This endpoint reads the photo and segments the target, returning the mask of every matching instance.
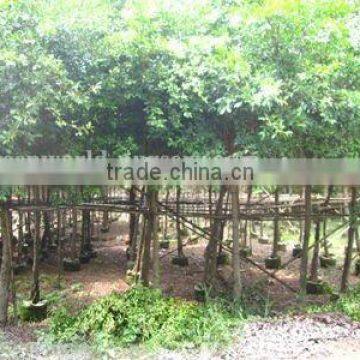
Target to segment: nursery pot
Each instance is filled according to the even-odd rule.
[[[82,252],[79,257],[79,260],[81,264],[88,264],[90,261],[92,257],[91,253],[86,251],[84,252]]]
[[[19,314],[20,318],[24,321],[40,321],[44,320],[47,316],[48,304],[47,300],[43,300],[36,303],[32,303],[32,301],[23,301],[19,308]]]
[[[159,242],[161,243],[159,244],[161,249],[169,249],[170,243],[168,240],[164,240]]]
[[[246,258],[252,255],[252,250],[251,248],[247,246],[244,246],[240,248],[239,253],[240,257]]]
[[[175,255],[172,259],[172,264],[177,265],[183,267],[188,265],[188,261],[187,257],[183,255],[179,256],[180,255]]]
[[[100,230],[101,233],[108,233],[109,231],[109,227],[104,227],[106,228],[101,227]]]
[[[128,260],[126,264],[126,270],[132,270],[134,268],[135,264],[135,262],[130,260]]]
[[[306,286],[306,292],[307,294],[320,295],[325,294],[327,293],[323,282],[321,281],[307,281]]]
[[[216,259],[217,263],[217,265],[225,265],[229,263],[229,256],[225,253],[222,252],[218,254]]]
[[[54,243],[48,245],[48,249],[50,253],[55,253],[57,249],[57,245]]]
[[[206,297],[206,294],[205,285],[201,283],[200,284],[196,284],[194,287],[194,297],[196,301],[200,302],[204,302]]]
[[[24,262],[21,262],[17,264],[15,264],[13,269],[14,275],[18,275],[25,272],[27,267],[27,265],[26,261],[22,261]]]
[[[319,257],[320,259],[320,266],[323,268],[335,267],[336,265],[336,258],[332,256],[327,256],[323,255]]]
[[[357,259],[356,263],[355,261],[355,274],[356,276],[360,276],[360,259]]]
[[[259,237],[258,242],[260,244],[269,244],[269,242],[270,242],[268,237],[264,237],[263,235],[263,237]]]
[[[279,269],[281,266],[281,258],[280,256],[276,256],[274,257],[271,256],[265,259],[265,265],[266,269]]]
[[[138,278],[138,274],[131,269],[130,269],[126,271],[126,281],[128,284],[132,284],[136,282]]]
[[[80,265],[80,261],[77,259],[74,260],[66,258],[64,259],[63,260],[63,265],[64,271],[73,272],[81,271],[80,270],[81,266]]]
[[[286,251],[287,247],[285,243],[278,243],[277,246],[277,251],[284,252]]]
[[[292,256],[295,258],[301,257],[302,253],[302,249],[301,245],[295,245],[292,251]]]

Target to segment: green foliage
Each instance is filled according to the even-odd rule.
[[[51,336],[57,341],[71,341],[77,338],[84,338],[95,342],[99,347],[118,346],[127,346],[133,343],[145,343],[151,346],[159,346],[174,348],[186,344],[191,344],[197,346],[203,343],[211,344],[225,342],[231,338],[231,329],[245,319],[245,314],[241,307],[229,307],[223,302],[209,302],[202,306],[196,303],[170,298],[163,297],[160,291],[141,287],[135,287],[123,294],[114,293],[95,302],[75,315],[70,315],[63,307],[52,316],[50,327]]]
[[[348,291],[345,295],[344,295],[339,298],[336,302],[330,303],[323,306],[313,306],[306,309],[310,312],[340,312],[348,316],[352,319],[356,321],[360,321],[360,285]]]
[[[230,1],[137,0],[127,1],[92,0],[85,3],[76,1],[20,0],[3,4],[0,9],[0,83],[5,84],[0,91],[0,138],[3,154],[69,153],[78,154],[87,149],[105,149],[115,155],[130,154],[165,155],[246,154],[268,156],[357,156],[360,151],[358,118],[360,114],[359,78],[359,2],[342,0],[301,1],[297,0]]]
[[[34,304],[30,301],[23,301],[23,302],[19,307],[19,316],[22,321],[29,322],[34,322],[41,321],[45,319],[47,315],[47,307],[48,305],[47,300],[43,300],[36,304]]]

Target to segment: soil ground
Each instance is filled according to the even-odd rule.
[[[360,358],[359,326],[334,314],[314,319],[309,316],[281,319],[275,322],[246,325],[242,335],[236,339],[232,347],[219,353],[203,350],[186,350],[185,354],[178,352],[166,352],[154,354],[142,353],[141,349],[131,350],[139,353],[137,358],[159,358],[163,359],[192,358],[227,359],[254,358],[259,359],[269,357],[269,351],[277,351],[277,358]],[[68,303],[74,310],[112,291],[124,291],[129,287],[125,280],[126,268],[126,257],[127,221],[112,221],[110,232],[102,235],[96,228],[97,241],[93,243],[98,255],[90,264],[82,265],[81,272],[61,274],[62,301]],[[43,323],[8,327],[0,339],[0,359],[58,359],[90,359],[97,357],[87,345],[76,349],[66,345],[48,348],[43,344],[36,342],[35,329],[46,327],[45,320]],[[167,295],[193,300],[193,286],[202,281],[203,277],[205,240],[200,240],[198,244],[185,246],[184,251],[189,260],[189,267],[179,267],[171,264],[171,258],[176,247],[173,241],[170,250],[161,250],[162,276],[163,291]],[[254,301],[258,301],[259,294],[271,302],[273,315],[283,315],[285,309],[298,309],[297,296],[275,280],[269,279],[267,275],[245,262],[242,268],[245,288],[256,289]],[[43,293],[54,292],[54,286],[57,282],[57,268],[55,260],[51,259],[41,266]],[[298,288],[298,279],[299,259],[276,274],[294,288]],[[252,243],[254,261],[262,264],[271,251],[271,245],[261,245],[253,238]],[[29,290],[32,275],[29,271],[17,277],[18,298],[25,298]],[[339,268],[325,271],[320,270],[321,277],[334,285],[338,286],[341,272]],[[327,296],[315,296],[306,298],[309,303],[322,303],[328,300]],[[289,242],[287,251],[280,254],[284,263],[291,258],[292,246]],[[220,268],[221,277],[226,280],[229,276],[230,270],[226,265]],[[355,283],[360,280],[352,275],[349,282]],[[283,350],[279,343],[280,337],[283,345]],[[114,358],[121,358],[118,353]],[[284,340],[289,345],[285,347]]]

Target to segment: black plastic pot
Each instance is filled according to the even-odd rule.
[[[49,258],[49,252],[45,249],[43,250],[41,250],[40,253],[40,261],[43,261]]]
[[[135,264],[135,262],[130,260],[128,262],[127,260],[126,266],[126,270],[132,270],[134,268]]]
[[[265,259],[265,265],[266,269],[279,269],[281,266],[281,258],[280,256],[272,257],[271,256]]]
[[[133,271],[133,270],[130,269],[126,271],[126,279],[125,277],[126,282],[130,285],[136,282],[138,278],[138,274]]]
[[[229,256],[225,253],[221,252],[223,253],[218,254],[217,257],[217,265],[225,265],[229,263]]]
[[[64,260],[63,258],[63,265],[64,271],[73,272],[75,272],[80,271],[81,265],[80,266],[80,261],[76,259],[75,260],[71,259],[69,259],[65,258]]]
[[[103,228],[102,226],[100,229],[101,234],[102,233],[108,233],[109,231],[109,227]]]
[[[360,259],[357,259],[356,263],[355,261],[355,274],[356,276],[360,276]]]
[[[57,250],[57,245],[54,243],[50,244],[48,246],[48,251],[51,253],[55,253]]]
[[[33,241],[32,236],[30,233],[25,233],[24,236],[24,244],[25,242],[28,246],[32,246],[33,245]]]
[[[90,261],[92,257],[92,256],[90,252],[82,252],[79,257],[79,260],[81,264],[88,264]]]
[[[172,264],[177,265],[182,267],[187,266],[188,266],[188,259],[187,257],[183,255],[181,256],[175,255],[172,259]]]
[[[318,295],[322,295],[327,293],[326,289],[323,282],[321,281],[315,281],[317,282],[311,281],[307,281],[306,286],[306,292],[307,294]]]
[[[292,256],[295,258],[300,258],[302,254],[302,247],[299,245],[295,245],[292,251]]]
[[[20,305],[19,310],[19,315],[22,321],[30,321],[32,322],[44,320],[47,316],[48,308],[48,304],[47,300],[43,300],[35,304],[30,301],[25,301]]]
[[[25,272],[27,268],[27,263],[25,262],[20,262],[22,263],[15,264],[13,269],[14,275],[18,275]]]
[[[129,260],[132,258],[132,253],[131,255],[132,249],[129,247],[127,247],[126,250],[126,259]]]
[[[287,245],[284,243],[278,243],[277,246],[277,251],[284,252],[287,250]]]
[[[258,243],[261,244],[269,244],[270,240],[269,242],[269,238],[265,237],[259,237],[258,239]]]
[[[330,301],[336,302],[337,301],[340,299],[340,294],[336,293],[331,293],[330,296]]]
[[[206,296],[206,289],[204,284],[200,283],[201,284],[196,284],[194,287],[194,297],[196,301],[201,302],[205,302]]]
[[[168,240],[163,240],[162,242],[161,240],[159,244],[161,249],[169,249],[170,243]]]
[[[250,247],[246,246],[240,248],[239,253],[240,257],[246,258],[251,256],[252,254],[252,249]]]
[[[336,258],[332,256],[327,256],[323,255],[319,257],[320,261],[320,267],[325,268],[335,267],[336,265]]]

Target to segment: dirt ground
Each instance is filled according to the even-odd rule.
[[[128,223],[126,217],[121,217],[119,221],[112,221],[109,233],[101,234],[99,227],[96,227],[94,237],[99,240],[92,242],[98,256],[88,264],[82,265],[80,272],[63,272],[61,276],[62,286],[66,289],[77,289],[82,291],[74,291],[73,299],[79,305],[90,302],[113,291],[122,292],[129,287],[125,280],[126,276],[126,241],[128,237]],[[201,239],[197,244],[187,245],[184,249],[185,254],[188,258],[190,264],[186,267],[179,267],[171,263],[172,256],[176,253],[176,242],[171,242],[170,250],[161,250],[160,256],[161,262],[162,286],[165,294],[192,300],[194,286],[203,280],[205,240]],[[242,269],[244,288],[258,287],[272,301],[274,309],[282,310],[287,307],[296,305],[296,295],[277,281],[268,277],[265,273],[250,264],[243,261]],[[41,265],[42,287],[44,292],[52,291],[58,275],[57,260],[51,257],[47,262]],[[286,268],[277,272],[277,276],[295,289],[299,286],[298,279],[300,259],[297,259]],[[263,266],[264,260],[271,252],[271,245],[259,244],[256,239],[252,239],[251,244],[253,251],[252,259]],[[319,274],[322,279],[328,281],[336,290],[339,286],[341,275],[341,263],[335,269],[319,269]],[[26,294],[31,284],[31,268],[26,273],[19,276],[17,282],[20,293]],[[288,243],[286,251],[280,253],[283,264],[292,258],[292,248],[294,244]],[[219,267],[220,276],[224,281],[229,280],[231,272],[230,266]],[[321,303],[327,300],[327,296],[309,296],[307,301]],[[350,283],[355,284],[359,282],[360,278],[350,275]],[[183,240],[186,244],[187,237]]]
[[[122,292],[130,286],[125,282],[126,268],[126,241],[128,234],[128,226],[125,218],[120,221],[112,221],[109,234],[101,234],[97,227],[95,236],[99,239],[93,244],[98,256],[88,264],[82,265],[81,271],[72,273],[63,273],[60,278],[66,303],[74,309],[79,308],[95,299],[115,291]],[[170,264],[177,242],[172,242],[169,250],[161,250],[162,287],[165,294],[192,300],[194,285],[202,281],[203,277],[205,241],[201,239],[198,244],[188,245],[183,249],[189,260],[189,267],[180,267]],[[259,288],[262,294],[269,297],[275,315],[280,315],[288,308],[298,308],[297,296],[275,280],[271,279],[258,269],[244,262],[242,268],[244,288]],[[46,320],[44,323],[12,327],[8,327],[5,333],[6,341],[27,343],[35,340],[34,330],[46,326]],[[44,293],[54,292],[58,271],[53,258],[52,263],[45,263],[41,265],[42,283],[42,289]],[[298,287],[299,260],[296,260],[287,268],[276,273],[279,277],[294,288]],[[331,339],[330,347],[333,346],[332,358],[336,358],[341,351],[340,343],[351,352],[360,356],[360,342],[352,341],[350,337],[348,344],[345,339],[340,339],[338,344],[335,339]],[[259,244],[256,239],[252,240],[253,255],[252,259],[261,264],[271,251],[271,245]],[[18,297],[27,297],[31,281],[31,273],[30,269],[25,274],[17,276]],[[334,286],[338,287],[341,273],[340,267],[326,271],[320,270],[320,275]],[[322,303],[327,301],[327,296],[314,296],[307,299],[309,303]],[[287,252],[281,253],[283,264],[291,258],[292,245],[288,244]],[[230,272],[229,267],[224,266],[219,269],[222,278],[226,279]],[[360,280],[356,276],[351,276],[350,281],[353,285]],[[0,356],[1,354],[1,340],[0,342]]]

